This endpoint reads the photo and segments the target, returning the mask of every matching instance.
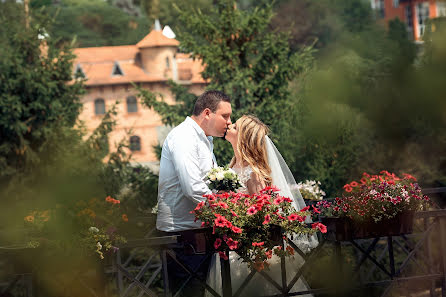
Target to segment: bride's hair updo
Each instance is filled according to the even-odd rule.
[[[265,136],[269,133],[269,128],[255,116],[249,115],[245,115],[238,119],[236,123],[238,133],[237,144],[237,149],[242,159],[243,163],[247,162],[255,173],[258,175],[259,179],[264,181],[267,186],[271,185],[272,180],[270,175],[271,171],[268,161],[266,146],[266,141]],[[230,167],[234,166],[236,162],[235,155],[230,163]]]

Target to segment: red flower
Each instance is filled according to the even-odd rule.
[[[317,208],[313,205],[312,204],[313,210],[314,212],[320,214],[321,213],[318,208]]]
[[[279,205],[282,201],[283,203],[283,197],[277,197],[277,198],[273,200],[273,202],[275,205]]]
[[[252,246],[257,247],[259,247],[264,245],[264,242],[254,242],[253,241]]]
[[[221,246],[222,240],[219,238],[217,238],[214,243],[214,248],[217,249]]]
[[[205,202],[203,201],[199,203],[198,203],[195,209],[193,210],[196,211],[202,208],[205,204]]]
[[[307,206],[305,207],[300,210],[301,212],[308,211],[310,208],[310,206]]]
[[[220,251],[218,252],[221,259],[222,258],[224,260],[228,260],[228,257],[224,252]]]
[[[357,187],[360,185],[355,181],[354,181],[350,183],[350,186],[353,187]]]
[[[304,222],[306,217],[305,215],[304,217],[296,214],[292,214],[288,216],[288,220],[293,221],[298,220],[300,222]]]
[[[272,256],[272,250],[269,250],[265,252],[266,255],[269,260]]]
[[[219,227],[225,227],[227,225],[227,221],[224,217],[219,215],[214,221],[215,225]]]
[[[231,214],[236,217],[238,217],[238,215],[232,210],[231,209]]]
[[[239,242],[232,239],[233,238],[228,238],[228,240],[226,242],[229,248],[230,249],[232,250],[237,249],[238,243]]]
[[[290,255],[294,255],[294,249],[292,247],[288,246],[287,245],[286,250]]]
[[[227,209],[229,206],[228,207],[227,203],[223,202],[218,202],[218,204],[217,205],[224,209]]]
[[[262,224],[265,225],[263,224],[268,224],[271,220],[271,218],[269,214],[267,214],[266,216],[265,214],[264,221]]]
[[[253,215],[258,212],[257,211],[257,210],[255,206],[250,206],[252,207],[248,208],[247,213],[249,215]]]
[[[347,185],[343,185],[345,186],[343,187],[346,192],[351,192],[352,190],[352,188],[350,184],[345,184]]]
[[[234,226],[233,225],[231,230],[235,233],[242,233],[242,229],[238,227]]]
[[[313,223],[312,226],[313,229],[319,229],[322,233],[326,233],[327,231],[327,230],[326,226],[321,223],[317,222],[318,223]]]

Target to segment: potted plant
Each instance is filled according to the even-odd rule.
[[[321,223],[305,224],[305,218],[312,215],[309,206],[297,212],[293,206],[290,198],[280,196],[277,188],[267,187],[258,194],[250,195],[240,193],[228,192],[217,194],[205,195],[206,201],[200,202],[193,211],[197,220],[202,221],[202,228],[210,227],[210,240],[213,244],[213,248],[223,259],[227,259],[227,252],[231,250],[236,252],[250,267],[260,271],[268,266],[268,260],[274,254],[288,256],[294,254],[294,250],[288,245],[283,251],[282,239],[294,234],[312,234],[318,231],[325,232],[325,226]]]
[[[356,238],[369,238],[405,234],[412,232],[413,214],[416,211],[421,209],[429,200],[428,196],[423,195],[420,187],[416,182],[416,178],[408,174],[403,174],[402,178],[386,171],[382,171],[377,175],[370,175],[364,172],[362,178],[358,181],[352,181],[344,186],[344,193],[342,197],[337,197],[332,201],[323,200],[317,203],[321,210],[322,221],[326,224],[331,235],[329,237],[339,240],[350,240]]]

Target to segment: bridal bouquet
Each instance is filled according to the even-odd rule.
[[[206,182],[211,190],[215,192],[222,191],[235,191],[241,186],[239,178],[235,171],[226,166],[224,167],[216,167],[211,169],[206,176]]]
[[[202,227],[212,227],[213,243],[215,249],[223,259],[228,259],[227,252],[231,250],[236,252],[249,266],[259,271],[269,266],[268,261],[273,254],[291,256],[295,253],[289,245],[283,251],[282,240],[293,234],[313,234],[318,231],[326,232],[325,226],[320,223],[306,224],[305,219],[311,216],[313,211],[319,211],[314,206],[312,211],[308,206],[298,212],[292,205],[292,199],[278,195],[279,189],[272,187],[267,187],[258,194],[250,195],[240,193],[228,192],[217,194],[205,195],[206,200],[199,203],[192,212],[197,220],[202,221]]]
[[[348,217],[358,222],[378,222],[385,219],[390,219],[404,212],[413,212],[419,210],[426,204],[429,199],[427,196],[423,195],[420,187],[416,182],[416,178],[408,174],[403,174],[402,178],[386,171],[381,171],[380,175],[370,175],[364,172],[362,178],[358,181],[353,181],[343,186],[346,194],[341,198],[337,197],[333,202],[323,201],[318,202],[316,205],[322,208],[322,214],[328,216]]]

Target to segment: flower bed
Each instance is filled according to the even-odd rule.
[[[413,213],[421,209],[429,200],[428,196],[423,195],[421,190],[414,177],[408,174],[403,174],[403,179],[392,173],[383,170],[379,175],[371,175],[364,173],[362,178],[358,181],[353,181],[344,186],[345,193],[342,198],[336,197],[332,203],[326,200],[316,203],[321,209],[324,223],[326,222],[330,231],[336,233],[337,240],[343,239],[348,240],[352,238],[364,238],[391,235],[403,234],[412,232],[412,227]]]
[[[313,214],[309,206],[299,211],[294,209],[291,199],[278,195],[279,190],[273,187],[267,187],[258,194],[252,195],[230,192],[219,194],[205,195],[206,201],[200,202],[193,212],[197,220],[202,221],[202,227],[210,227],[212,231],[214,248],[222,258],[227,259],[226,252],[230,250],[235,251],[251,267],[260,270],[268,266],[268,261],[273,254],[289,256],[295,253],[288,245],[284,251],[282,245],[282,237],[286,237],[292,234],[312,234],[318,231],[326,232],[325,226],[320,223],[315,223],[309,226],[305,223],[305,219]]]

